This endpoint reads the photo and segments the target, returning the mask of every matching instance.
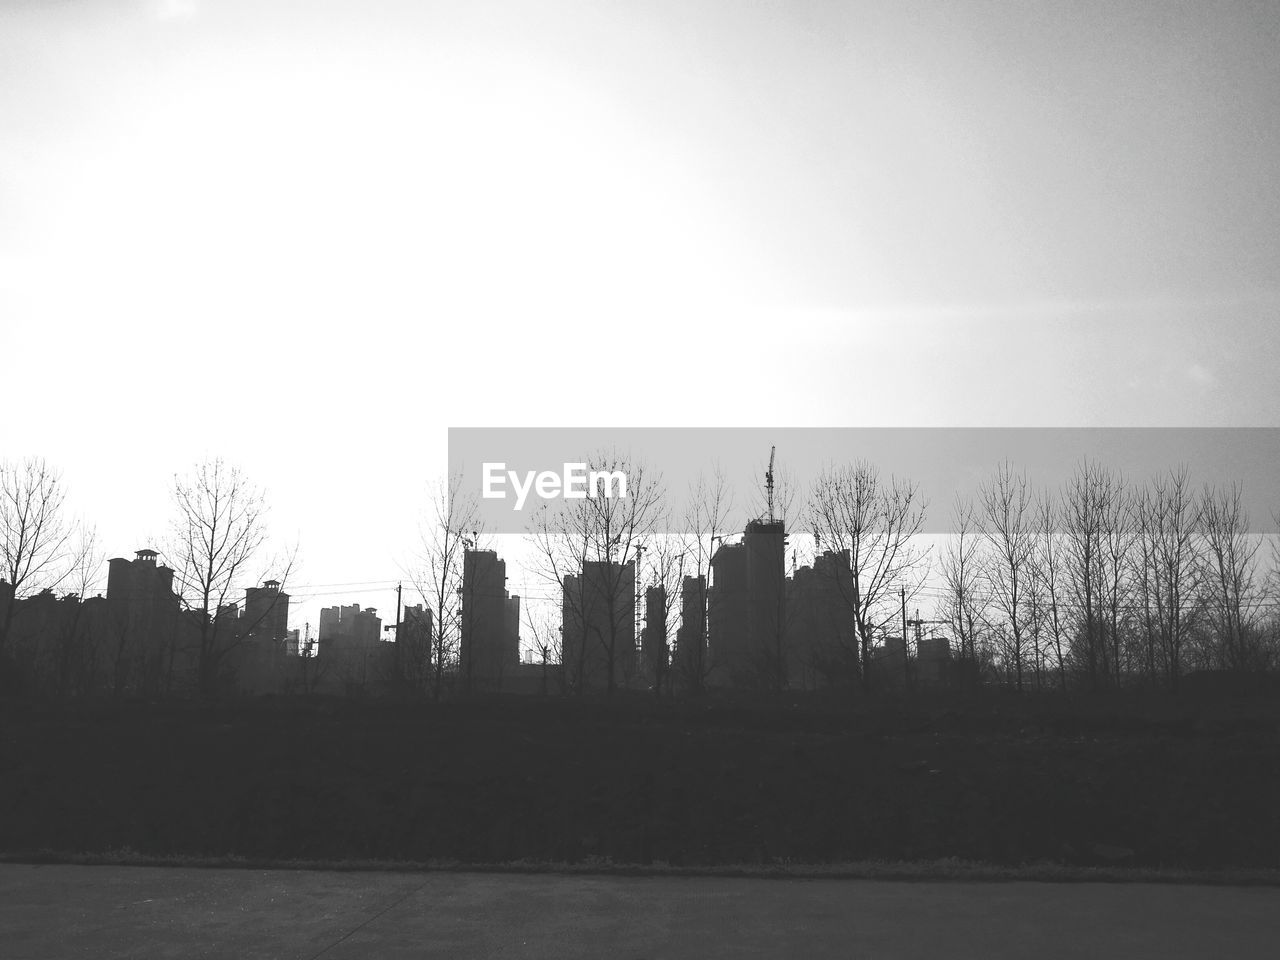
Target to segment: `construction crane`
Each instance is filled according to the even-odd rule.
[[[776,446],[771,446],[771,451],[769,463],[765,476],[768,515],[768,519],[771,524],[775,521],[774,508],[774,467],[776,451]]]
[[[950,621],[938,619],[921,619],[918,608],[915,612],[915,617],[906,619],[905,622],[908,626],[914,627],[915,641],[918,647],[922,636],[923,628],[927,625],[946,624]]]

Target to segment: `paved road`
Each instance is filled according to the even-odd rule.
[[[430,873],[426,874],[0,865],[0,958],[287,958],[291,960],[370,958],[607,957],[616,960],[645,958],[844,957],[994,958],[999,957],[1236,958],[1280,956],[1280,889],[1129,884],[963,883]]]

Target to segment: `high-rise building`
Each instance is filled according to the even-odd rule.
[[[113,558],[108,561],[107,599],[111,602],[137,604],[142,603],[178,607],[178,599],[173,590],[174,570],[167,566],[157,564],[158,552],[148,549],[135,551],[135,559]]]
[[[260,587],[247,587],[242,617],[245,638],[271,641],[282,641],[288,636],[288,618],[289,594],[282,592],[280,581],[268,580]]]
[[[786,648],[785,529],[782,521],[753,520],[747,523],[741,543],[722,545],[712,558],[709,615],[710,636],[708,640],[713,682],[720,685],[780,687],[786,684]]]
[[[824,551],[812,564],[797,569],[789,584],[788,598],[789,670],[792,684],[812,689],[824,682],[851,682],[857,675],[857,646],[852,603],[852,574],[849,551]]]
[[[316,656],[324,672],[323,685],[330,689],[349,694],[366,693],[385,682],[387,652],[391,645],[381,641],[381,621],[375,608],[362,609],[358,604],[321,608]]]
[[[645,624],[641,636],[641,649],[644,673],[648,680],[660,684],[667,673],[668,665],[667,602],[667,593],[664,585],[646,587],[645,596]]]
[[[788,668],[785,552],[786,548],[785,526],[782,520],[752,520],[746,525],[743,541],[746,553],[748,649],[751,660],[749,668],[755,684],[771,689],[781,689],[788,684]]]
[[[569,575],[564,578],[562,597],[562,656],[567,682],[576,689],[611,688],[624,684],[634,671],[636,663],[636,591],[634,562],[586,561],[580,575]]]
[[[500,687],[506,674],[512,673],[519,661],[519,596],[511,597],[506,590],[506,565],[493,550],[466,549],[464,553],[463,568],[460,667],[462,682],[467,689]]]
[[[182,614],[180,597],[173,590],[174,569],[157,562],[158,554],[155,550],[143,549],[135,552],[135,559],[113,558],[108,561],[107,614],[116,638],[117,659],[132,677],[130,684],[139,689],[157,690],[164,685],[166,677],[182,677],[196,670],[199,654],[198,626],[195,620]]]
[[[698,687],[704,682],[708,665],[706,637],[706,607],[708,599],[706,576],[684,576],[681,591],[681,615],[676,637],[676,646],[673,658],[673,668],[680,681]]]
[[[748,619],[746,552],[744,543],[722,544],[712,557],[710,565],[711,579],[708,595],[708,658],[712,681],[720,686],[737,682],[748,658]]]

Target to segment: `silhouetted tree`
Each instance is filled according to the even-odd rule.
[[[248,581],[248,567],[264,545],[266,508],[262,494],[238,468],[227,465],[221,458],[198,463],[187,476],[175,476],[173,491],[176,514],[173,526],[173,546],[169,555],[174,565],[176,586],[187,607],[196,613],[196,676],[199,689],[205,696],[216,694],[227,654],[239,641],[217,614]],[[270,577],[284,584],[293,562],[278,563]]]
[[[691,637],[686,633],[683,643],[678,638],[675,654],[676,672],[683,685],[690,693],[698,694],[704,691],[711,671],[708,649],[709,638],[711,561],[720,542],[732,528],[733,496],[723,471],[717,466],[710,478],[701,473],[691,485],[681,524],[682,558],[680,573],[680,594],[681,624],[686,606],[697,611],[698,621]],[[689,598],[684,596],[685,577],[691,577],[696,596]]]
[[[993,479],[981,487],[982,529],[989,548],[988,575],[994,604],[1002,616],[1003,659],[1006,667],[1012,669],[1016,688],[1022,690],[1027,641],[1024,619],[1031,611],[1026,608],[1033,576],[1034,541],[1033,502],[1025,472],[1016,474],[1007,461],[998,467]]]
[[[940,567],[943,589],[940,617],[948,623],[958,642],[957,659],[961,679],[966,682],[977,679],[978,649],[985,626],[989,595],[982,582],[985,567],[984,540],[972,502],[957,496],[954,504],[952,534],[941,556]]]
[[[1063,595],[1064,538],[1057,527],[1059,513],[1050,494],[1044,492],[1037,502],[1034,525],[1037,533],[1033,561],[1033,572],[1046,608],[1047,629],[1060,689],[1065,692],[1067,688],[1066,661],[1064,646],[1064,636],[1068,620]]]
[[[70,545],[68,571],[63,585],[69,590],[70,611],[60,624],[49,668],[49,690],[59,697],[88,693],[92,688],[97,669],[98,637],[93,634],[93,626],[86,614],[86,601],[97,587],[104,558],[98,547],[96,528],[81,525]]]
[[[1176,689],[1181,671],[1184,646],[1191,629],[1201,582],[1206,571],[1203,554],[1204,542],[1200,529],[1200,505],[1191,489],[1187,468],[1181,467],[1155,479],[1152,487],[1140,491],[1135,504],[1137,547],[1135,552],[1137,604],[1140,608],[1144,641],[1145,671],[1153,682],[1162,677],[1169,689]]]
[[[4,662],[13,621],[18,607],[17,600],[43,590],[55,590],[73,568],[68,562],[72,526],[65,510],[65,490],[58,472],[41,458],[31,458],[18,462],[0,461],[0,580],[7,581],[8,603],[0,593],[3,610],[0,614],[0,665]]]
[[[480,531],[479,509],[475,497],[461,492],[462,476],[457,471],[435,484],[429,495],[428,513],[420,528],[420,548],[415,570],[409,574],[417,592],[431,612],[433,624],[431,659],[428,681],[432,699],[439,699],[445,683],[447,667],[457,659],[461,648],[464,554],[468,547],[476,547]]]
[[[869,683],[868,669],[872,640],[877,632],[895,622],[899,614],[900,590],[906,590],[909,601],[920,588],[919,572],[926,555],[916,549],[914,540],[924,524],[925,506],[913,481],[891,477],[886,483],[875,466],[860,460],[852,465],[826,466],[814,482],[809,507],[813,530],[824,546],[850,552],[851,576],[842,596],[853,619],[858,647],[857,658],[864,685]]]
[[[1205,487],[1200,502],[1206,572],[1203,584],[1203,595],[1210,620],[1214,626],[1219,648],[1218,660],[1221,667],[1237,671],[1267,668],[1270,664],[1261,641],[1261,597],[1257,588],[1257,555],[1261,541],[1249,533],[1248,518],[1243,506],[1241,485],[1236,483],[1226,487]]]
[[[545,607],[533,602],[526,602],[522,604],[521,613],[525,628],[525,636],[532,645],[537,662],[541,668],[541,694],[546,696],[555,688],[556,693],[564,693],[566,689],[562,657],[562,646],[560,628],[547,614]],[[524,593],[527,600],[530,595],[527,588]]]
[[[1064,549],[1064,569],[1068,591],[1076,614],[1072,658],[1093,689],[1099,687],[1109,676],[1107,650],[1104,635],[1104,605],[1106,574],[1105,518],[1117,493],[1116,481],[1108,471],[1098,463],[1084,460],[1065,487],[1061,515]]]

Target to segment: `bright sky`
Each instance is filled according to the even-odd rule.
[[[1275,3],[1055,2],[503,2],[121,0],[56,4],[10,0],[0,8],[0,358],[5,398],[0,455],[41,454],[62,467],[78,509],[98,525],[108,555],[125,555],[165,533],[172,475],[206,454],[227,456],[267,488],[275,533],[301,542],[304,584],[395,579],[410,555],[426,482],[442,469],[449,425],[1280,425],[1280,180],[1280,8]],[[341,591],[290,615],[295,626],[329,603],[354,601],[390,609],[394,599]]]

